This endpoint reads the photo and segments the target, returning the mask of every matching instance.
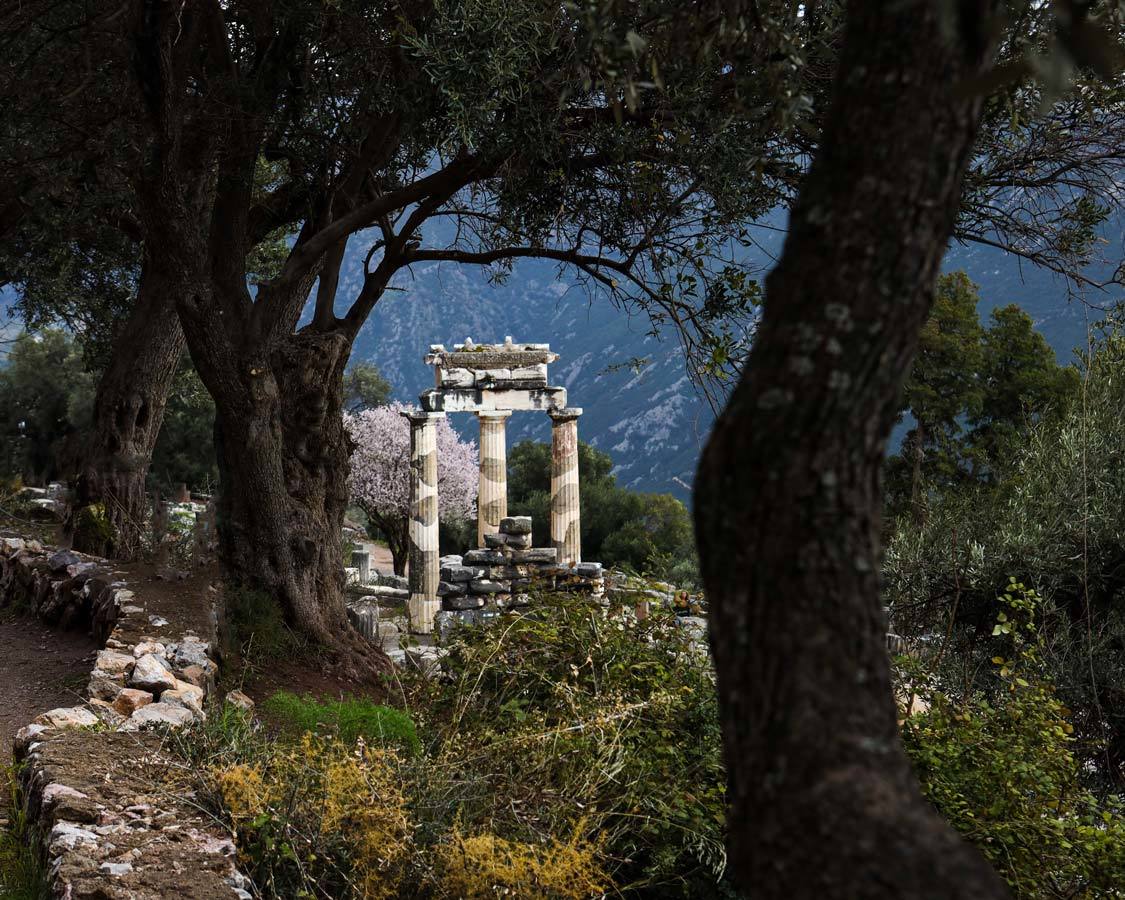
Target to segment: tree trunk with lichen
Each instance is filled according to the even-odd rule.
[[[833,106],[827,116],[821,147],[801,190],[780,263],[767,280],[765,312],[746,370],[710,437],[696,480],[695,513],[703,576],[712,606],[711,641],[717,670],[728,777],[730,860],[740,882],[758,898],[1002,898],[1008,890],[980,854],[960,839],[924,800],[898,737],[879,584],[882,461],[959,202],[961,184],[980,117],[981,100],[963,89],[989,67],[992,3],[957,5],[965,17],[950,33],[939,19],[942,7],[927,0],[882,4],[853,0],[849,14]]]
[[[151,261],[145,262],[136,303],[114,347],[109,365],[99,382],[95,402],[94,423],[73,470],[73,493],[67,526],[75,550],[119,558],[131,558],[141,549],[147,515],[145,486],[152,455],[162,425],[166,403],[185,342],[175,308],[178,280]]]

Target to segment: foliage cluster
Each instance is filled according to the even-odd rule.
[[[67,475],[66,456],[73,456],[78,434],[92,422],[95,379],[86,371],[80,349],[63,331],[45,330],[37,334],[22,333],[14,340],[0,375],[0,435],[3,473],[7,475],[21,474],[26,483],[41,484]]]
[[[219,637],[228,672],[240,667],[252,675],[254,669],[291,654],[300,649],[301,641],[286,625],[281,608],[268,593],[243,585],[228,582],[224,585],[222,613],[219,623]]]
[[[982,326],[977,310],[980,299],[977,288],[962,271],[939,277],[932,313],[923,327],[912,372],[904,388],[902,414],[909,415],[911,426],[905,437],[901,453],[888,459],[888,504],[893,514],[902,514],[909,505],[916,521],[924,518],[928,495],[966,483],[998,481],[1005,463],[1029,429],[1038,422],[1061,414],[1077,394],[1079,377],[1075,367],[1058,365],[1052,350],[1026,313],[1013,304],[993,310],[989,327]]]
[[[447,643],[446,677],[405,683],[422,748],[416,754],[407,717],[357,699],[338,703],[281,695],[263,704],[268,721],[288,723],[277,737],[269,738],[229,712],[214,715],[183,748],[209,776],[205,792],[227,812],[257,883],[275,897],[305,889],[319,896],[364,896],[364,872],[379,871],[381,887],[365,896],[493,897],[497,895],[589,898],[610,890],[660,896],[729,897],[722,840],[724,788],[713,674],[705,656],[692,649],[672,616],[658,614],[643,623],[570,598],[541,598],[542,612],[532,616],[507,616],[485,628],[459,629]],[[401,856],[384,846],[380,860],[368,860],[363,829],[375,828],[381,841],[388,839],[387,822],[364,825],[366,797],[390,797],[390,809],[400,811],[408,826],[396,840]],[[349,797],[362,808],[328,814],[327,807],[345,776],[353,786]],[[340,833],[329,834],[323,821],[334,821]]]
[[[15,780],[13,770],[9,767],[0,771],[0,788],[10,793],[8,804],[11,818],[6,828],[0,828],[0,900],[44,900],[48,895],[45,874],[37,854],[37,849],[28,832],[24,815],[16,793]]]
[[[645,621],[574,598],[540,597],[533,615],[506,615],[484,627],[460,627],[447,639],[442,677],[409,679],[403,685],[411,716],[363,700],[321,701],[281,693],[262,704],[267,723],[281,730],[272,737],[230,710],[216,714],[182,745],[207,774],[204,792],[233,824],[246,865],[267,895],[487,897],[496,896],[590,897],[614,891],[627,896],[737,897],[724,876],[724,776],[713,671],[672,616],[657,612]],[[921,641],[919,653],[896,660],[899,691],[921,698],[923,711],[903,720],[903,739],[929,801],[997,866],[1019,898],[1108,897],[1125,876],[1125,822],[1120,803],[1089,790],[1071,712],[1052,683],[1045,601],[1014,579],[989,621],[994,658],[978,682],[941,663],[945,651]]]
[[[1045,641],[1037,621],[1043,602],[1033,590],[1012,578],[993,628],[998,651],[981,685],[948,684],[915,661],[900,660],[903,676],[929,709],[904,720],[903,741],[928,798],[948,821],[983,852],[1020,898],[1087,898],[1117,896],[1125,877],[1125,806],[1119,797],[1101,799],[1082,784],[1082,767],[1075,753],[1071,712],[1059,697],[1044,661]]]
[[[73,476],[84,433],[93,422],[96,382],[101,370],[93,368],[80,340],[62,330],[46,328],[33,332],[22,332],[12,344],[0,373],[0,473],[8,476],[21,475],[26,482],[36,485]],[[213,444],[214,405],[189,361],[182,360],[170,393],[149,474],[149,487],[166,495],[182,482],[192,488],[206,491],[218,480]]]
[[[610,455],[579,441],[579,473],[583,556],[606,564],[653,577],[686,588],[699,587],[699,574],[690,515],[684,504],[670,495],[634,492],[618,485],[612,472],[613,462]],[[550,446],[540,442],[520,441],[509,452],[508,508],[511,515],[531,515],[535,528],[546,529],[550,521]]]
[[[895,629],[906,636],[949,635],[945,666],[961,668],[963,678],[972,679],[996,652],[991,603],[1013,572],[1045,598],[1043,659],[1073,715],[1078,734],[1076,751],[1100,780],[1120,790],[1125,783],[1125,679],[1125,586],[1122,549],[1125,545],[1125,482],[1121,457],[1125,430],[1119,411],[1125,403],[1125,340],[1111,327],[1083,368],[1079,397],[1059,416],[1041,420],[1029,428],[1004,461],[1001,477],[993,484],[971,484],[933,494],[924,524],[900,520],[894,528],[885,557],[886,593]]]

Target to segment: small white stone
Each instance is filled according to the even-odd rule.
[[[185,709],[198,719],[206,719],[202,706],[202,691],[188,684],[189,690],[180,690],[176,689],[164,691],[161,695],[160,703],[170,706]]]
[[[225,703],[244,711],[252,711],[255,705],[254,701],[248,696],[242,692],[235,690],[227,693],[225,697]]]
[[[43,791],[42,798],[44,805],[51,806],[58,802],[58,800],[65,798],[74,799],[87,799],[87,795],[75,789],[60,783],[51,783],[46,786]]]
[[[165,645],[161,642],[150,640],[144,640],[133,647],[133,654],[135,659],[148,654],[155,654],[159,656],[164,656],[166,649]]]
[[[100,864],[99,871],[102,874],[119,877],[130,873],[134,870],[132,864],[127,862],[123,863],[113,863],[108,862]]]
[[[48,726],[41,724],[30,724],[20,729],[16,734],[13,743],[15,752],[18,755],[28,751],[37,738],[47,730]]]

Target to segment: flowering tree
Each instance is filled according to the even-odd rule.
[[[396,574],[404,575],[408,553],[408,527],[410,512],[410,426],[402,414],[408,408],[398,402],[344,416],[346,427],[356,446],[352,454],[349,487],[352,499],[387,538]],[[439,518],[447,522],[463,521],[474,516],[478,491],[479,469],[477,446],[472,442],[460,439],[447,420],[440,420],[437,425]]]

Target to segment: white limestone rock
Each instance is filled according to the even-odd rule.
[[[50,808],[63,799],[73,799],[77,800],[88,799],[88,795],[68,786],[56,782],[47,785],[42,792],[42,801],[45,807]]]
[[[166,646],[162,643],[158,641],[148,639],[139,643],[133,647],[133,657],[138,658],[145,655],[152,654],[163,657],[166,652]]]
[[[154,702],[155,698],[151,692],[134,688],[125,688],[113,699],[112,708],[125,718],[129,717],[137,710]]]
[[[53,709],[40,715],[34,720],[35,724],[62,729],[85,727],[90,727],[98,724],[99,718],[89,709],[82,706],[67,708],[59,708]]]
[[[180,671],[191,666],[198,666],[207,673],[212,673],[215,669],[215,665],[208,655],[209,645],[197,637],[188,634],[178,642],[170,645],[167,654],[174,668]]]
[[[130,653],[125,653],[114,650],[104,650],[98,651],[95,668],[98,672],[110,675],[119,675],[126,674],[135,664],[135,657]]]
[[[14,752],[17,757],[21,757],[28,752],[31,745],[35,742],[48,730],[48,725],[34,723],[23,727],[17,732],[13,741],[13,746]]]
[[[163,658],[150,653],[138,658],[129,680],[130,685],[152,693],[158,697],[162,691],[175,688],[176,680]]]
[[[178,727],[190,724],[195,720],[194,714],[188,709],[159,702],[138,709],[129,719],[129,723],[135,723],[140,727],[148,725],[167,725]]]
[[[65,851],[72,850],[81,845],[96,845],[99,837],[93,832],[70,822],[60,821],[53,826],[48,838],[49,856],[58,856]]]

